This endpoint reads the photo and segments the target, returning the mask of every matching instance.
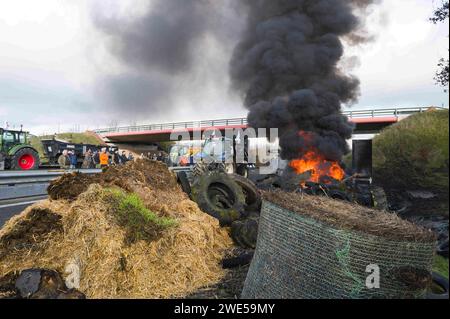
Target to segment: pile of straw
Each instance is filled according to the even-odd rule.
[[[176,220],[176,226],[164,230],[157,239],[150,241],[143,240],[132,243],[126,242],[126,229],[120,226],[116,218],[111,212],[112,208],[104,187],[98,184],[92,184],[74,200],[45,201],[30,207],[20,215],[10,220],[0,232],[0,278],[10,273],[30,268],[40,268],[53,269],[61,273],[65,279],[73,275],[73,265],[80,271],[80,290],[89,298],[160,298],[183,297],[203,287],[212,286],[221,280],[225,275],[221,267],[221,261],[226,251],[233,245],[227,232],[219,227],[218,221],[203,212],[171,181],[167,184],[172,187],[158,187],[140,182],[134,190],[144,201],[146,207],[161,216],[170,216]],[[42,215],[36,212],[46,212],[46,221],[52,221],[53,227],[33,227],[37,224],[42,224]]]

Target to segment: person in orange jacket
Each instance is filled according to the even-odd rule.
[[[101,168],[107,167],[109,164],[109,155],[106,150],[105,147],[100,154],[99,159],[100,157],[100,164]]]

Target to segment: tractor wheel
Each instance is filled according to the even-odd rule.
[[[199,177],[202,176],[208,172],[208,164],[207,164],[204,162],[199,162],[197,163],[196,163],[193,169],[192,174],[194,180]]]
[[[383,188],[378,186],[373,186],[371,189],[374,209],[375,208],[379,210],[388,210],[389,208],[388,199],[387,201],[387,196]]]
[[[239,175],[234,174],[229,176],[243,189],[245,197],[246,207],[246,211],[260,211],[262,203],[261,195],[258,189],[254,183],[247,178]]]
[[[221,172],[224,173],[226,172],[226,168],[224,164],[222,163],[209,163],[202,161],[197,163],[196,163],[193,169],[192,174],[193,181],[210,172],[215,171]]]
[[[186,172],[179,172],[177,175],[177,179],[183,191],[189,196],[190,196],[191,192],[191,188],[189,180],[187,175]]]
[[[11,170],[35,170],[39,168],[40,162],[38,153],[34,150],[30,148],[23,148],[16,152],[11,158],[10,162],[10,166]]]
[[[239,165],[237,165],[236,172],[236,174],[242,176],[248,179],[249,173],[247,165],[243,164]]]
[[[245,201],[245,196],[242,188],[229,177],[226,174],[218,172],[211,172],[198,178],[191,187],[192,190],[191,195],[193,199],[203,211],[216,218],[219,220],[221,226],[230,226],[232,222],[239,219],[242,215],[244,211]]]

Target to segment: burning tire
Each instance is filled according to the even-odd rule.
[[[40,162],[38,154],[36,151],[30,148],[23,148],[16,152],[12,157],[10,161],[10,168],[13,170],[34,170],[39,168]]]
[[[241,187],[229,177],[226,174],[218,172],[211,172],[198,178],[192,187],[192,198],[199,206],[203,211],[218,219],[222,227],[223,226],[229,226],[241,217],[244,211],[245,201],[245,196]]]
[[[240,175],[235,174],[230,176],[244,191],[246,207],[246,211],[260,211],[262,203],[261,195],[258,189],[254,183],[247,178]]]

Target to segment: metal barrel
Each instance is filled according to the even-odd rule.
[[[372,140],[353,140],[353,162],[352,167],[354,172],[358,174],[359,176],[364,177],[371,178],[373,175],[373,162],[372,155],[373,145]]]

